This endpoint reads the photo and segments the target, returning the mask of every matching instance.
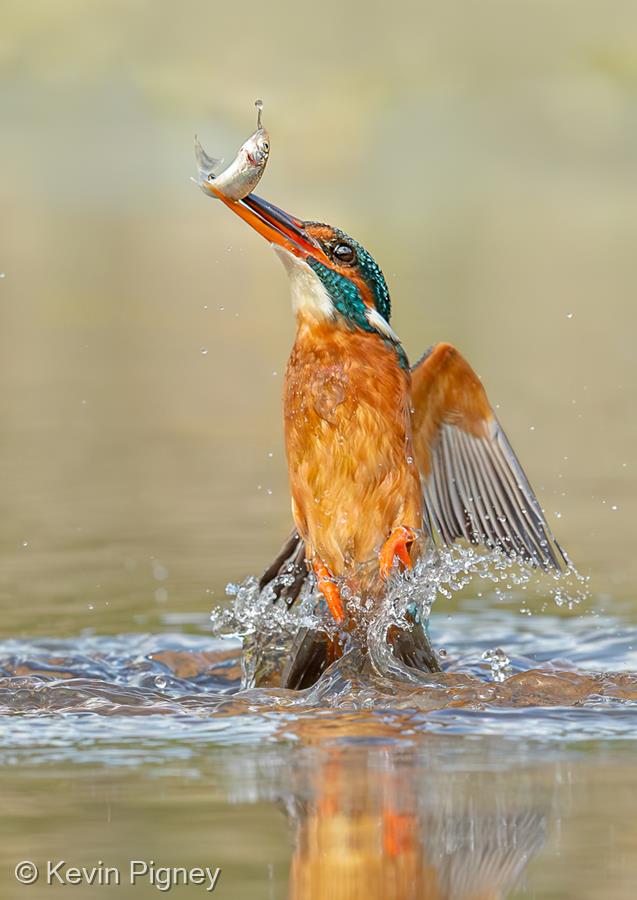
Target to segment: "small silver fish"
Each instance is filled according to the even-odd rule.
[[[198,178],[193,179],[205,193],[214,197],[217,190],[230,200],[240,200],[253,191],[264,173],[270,150],[270,140],[268,132],[262,124],[261,117],[263,106],[262,101],[257,100],[255,104],[258,110],[256,131],[244,142],[231,164],[218,174],[214,173],[221,167],[223,160],[208,156],[195,135],[195,154],[198,170]],[[215,190],[211,190],[210,185],[214,185]]]

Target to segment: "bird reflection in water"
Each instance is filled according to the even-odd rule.
[[[289,881],[289,900],[454,900],[478,900],[506,897],[520,879],[525,867],[545,842],[550,805],[532,798],[532,791],[522,788],[513,801],[510,778],[496,772],[460,773],[419,770],[420,783],[414,781],[413,760],[405,759],[404,753],[381,747],[362,753],[357,747],[319,749],[312,765],[300,765],[293,772],[292,793],[286,804],[294,830],[294,848]]]

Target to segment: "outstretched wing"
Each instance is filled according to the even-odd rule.
[[[569,564],[568,558],[554,538],[531,486],[490,405],[480,380],[456,348],[449,344],[437,344],[412,369],[412,421],[415,456],[421,473],[432,538],[437,533],[447,545],[460,538],[491,548],[497,548],[531,565],[560,570]]]

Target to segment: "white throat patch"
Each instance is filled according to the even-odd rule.
[[[365,315],[371,327],[396,344],[400,344],[400,340],[398,336],[388,323],[376,309],[368,308],[365,313]]]
[[[329,296],[324,286],[318,277],[306,262],[279,245],[272,244],[273,248],[281,260],[288,273],[290,283],[292,304],[294,313],[307,314],[319,319],[335,318],[335,311]]]

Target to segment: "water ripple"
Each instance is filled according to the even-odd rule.
[[[469,600],[466,609],[439,627],[435,638],[457,648],[457,655],[447,657],[443,674],[421,676],[417,684],[377,675],[355,649],[331,666],[313,688],[298,693],[274,688],[241,689],[239,643],[200,636],[156,635],[85,636],[69,640],[7,641],[0,644],[0,759],[7,763],[98,759],[116,765],[191,757],[205,746],[278,742],[312,742],[319,727],[321,739],[339,743],[386,741],[407,745],[427,734],[494,736],[510,741],[538,741],[632,740],[637,738],[637,675],[629,670],[634,655],[631,632],[613,618],[543,616],[529,620],[507,610],[494,610],[476,615]],[[503,680],[495,679],[489,660],[481,656],[498,633],[509,661]]]

